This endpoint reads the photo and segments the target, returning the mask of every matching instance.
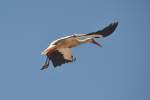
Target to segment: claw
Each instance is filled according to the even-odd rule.
[[[74,57],[73,59],[74,63],[76,61],[76,57]]]
[[[40,70],[47,69],[49,65],[50,64],[44,64]]]

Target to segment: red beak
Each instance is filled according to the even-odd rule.
[[[93,39],[93,42],[91,43],[98,45],[96,46],[102,47],[102,45],[101,44],[97,42]]]

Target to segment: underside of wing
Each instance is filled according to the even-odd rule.
[[[52,62],[54,67],[61,66],[61,65],[67,63],[75,61],[73,59],[73,57],[69,48],[60,48],[62,49],[58,49],[55,51],[49,56],[48,55],[49,58]]]

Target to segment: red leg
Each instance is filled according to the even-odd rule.
[[[41,70],[48,68],[49,64],[49,58],[47,56],[45,63],[42,67]]]

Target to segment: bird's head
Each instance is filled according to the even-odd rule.
[[[88,43],[92,43],[100,47],[103,46],[101,44],[97,42],[92,38],[89,38],[85,41]]]

